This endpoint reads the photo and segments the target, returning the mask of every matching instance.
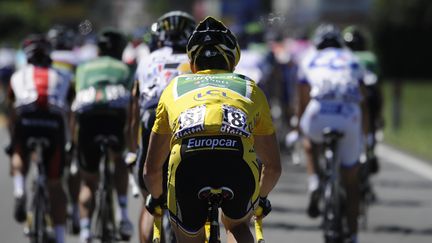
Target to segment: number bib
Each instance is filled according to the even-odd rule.
[[[204,129],[204,121],[206,109],[205,105],[201,105],[193,108],[191,108],[181,113],[178,119],[179,127],[176,132],[174,137],[178,139],[183,137],[194,133],[203,131]]]
[[[220,131],[223,133],[233,134],[237,135],[241,135],[247,137],[251,136],[250,135],[250,134],[247,123],[247,117],[245,113],[241,110],[237,108],[228,105],[224,105],[222,106],[223,112],[223,116],[222,125]]]

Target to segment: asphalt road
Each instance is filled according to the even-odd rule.
[[[386,146],[382,146],[378,149],[382,167],[379,175],[372,179],[378,196],[378,202],[370,208],[369,213],[368,228],[360,232],[359,239],[361,243],[432,243],[432,170],[430,166],[416,167],[417,162],[414,158],[399,153]],[[284,167],[283,174],[275,190],[270,196],[273,206],[273,211],[264,221],[264,234],[267,243],[283,243],[287,242],[298,243],[322,243],[322,234],[319,227],[320,219],[313,220],[308,218],[305,213],[307,199],[306,190],[305,169],[303,165],[293,166],[288,156],[283,154]],[[23,227],[15,222],[12,216],[13,208],[12,181],[9,175],[9,159],[1,152],[0,155],[0,243],[14,243],[29,242],[22,234]],[[141,201],[130,198],[130,217],[136,221]],[[8,142],[8,137],[4,129],[0,129],[0,149]],[[67,242],[73,243],[78,242],[78,237],[68,235]],[[138,242],[135,235],[131,242]]]

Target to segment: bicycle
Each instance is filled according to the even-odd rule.
[[[93,221],[91,229],[92,235],[91,233],[92,238],[100,239],[101,242],[109,243],[118,241],[120,238],[117,234],[117,229],[115,216],[113,192],[114,188],[113,183],[113,164],[108,153],[110,148],[118,144],[118,139],[112,135],[99,135],[95,137],[95,141],[98,145],[102,155],[100,159],[99,168],[99,173],[100,177],[99,184],[95,197],[96,204],[95,211],[96,217],[93,217]]]
[[[48,139],[44,137],[29,137],[27,141],[26,146],[34,153],[34,157],[32,157],[32,162],[35,162],[37,166],[37,174],[34,179],[33,184],[33,194],[31,211],[27,215],[27,225],[23,232],[29,237],[31,243],[38,243],[55,242],[55,237],[51,218],[49,214],[50,210],[50,206],[49,195],[46,183],[47,177],[43,161],[43,153],[45,149],[49,147],[50,143]]]
[[[324,163],[322,167],[321,184],[321,198],[323,201],[323,230],[325,243],[342,243],[344,240],[346,225],[344,221],[346,219],[344,213],[343,213],[345,205],[345,192],[341,185],[340,172],[340,168],[341,162],[337,155],[338,140],[343,137],[343,133],[326,127],[323,131],[324,140],[323,147],[323,155]]]

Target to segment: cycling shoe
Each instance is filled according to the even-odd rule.
[[[24,223],[27,217],[26,206],[26,197],[24,196],[20,196],[22,197],[16,197],[15,199],[14,212],[14,216],[15,220],[19,223]]]
[[[119,230],[119,234],[121,238],[121,240],[125,241],[129,241],[133,234],[133,225],[131,221],[127,219],[128,220],[122,220],[120,221]]]
[[[312,218],[316,218],[320,215],[319,204],[320,195],[319,190],[314,190],[310,195],[309,203],[308,205],[307,212],[308,216]]]

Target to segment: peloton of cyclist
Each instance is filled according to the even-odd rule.
[[[24,222],[26,218],[26,200],[25,179],[29,169],[29,164],[31,155],[26,143],[29,137],[46,137],[49,141],[49,146],[43,151],[44,163],[48,177],[47,186],[51,203],[51,216],[53,220],[56,242],[64,242],[66,214],[66,197],[61,181],[65,160],[66,124],[66,120],[69,110],[68,94],[70,87],[70,82],[51,67],[50,53],[51,49],[50,44],[43,35],[35,34],[27,37],[24,41],[22,47],[27,59],[27,64],[13,74],[11,81],[11,87],[9,95],[9,127],[11,135],[11,148],[12,152],[11,163],[11,173],[13,178],[15,202],[14,215],[17,222]]]
[[[356,26],[349,26],[343,30],[343,35],[344,41],[346,46],[351,49],[358,59],[360,63],[364,68],[366,72],[364,82],[366,89],[366,100],[368,105],[369,121],[369,132],[367,138],[367,150],[368,168],[370,173],[377,173],[379,170],[379,163],[374,151],[376,142],[377,131],[382,128],[383,124],[382,110],[383,104],[383,99],[381,91],[380,82],[379,64],[376,55],[368,49],[367,40],[363,30]]]
[[[180,75],[170,82],[161,95],[156,112],[156,117],[149,142],[149,146],[144,169],[144,180],[152,196],[147,205],[150,212],[154,212],[154,206],[163,204],[163,167],[169,153],[168,196],[167,203],[173,228],[178,242],[204,242],[204,226],[207,216],[207,202],[197,198],[200,189],[207,186],[218,188],[223,186],[228,187],[234,192],[234,199],[222,203],[222,221],[227,231],[228,242],[254,242],[248,224],[258,200],[267,213],[272,209],[267,197],[277,182],[281,173],[280,155],[267,101],[263,93],[252,80],[243,75],[232,73],[240,57],[240,50],[235,37],[222,23],[208,16],[196,28],[189,39],[187,46],[187,52],[193,74]],[[262,170],[260,175],[258,157],[262,160]]]
[[[298,85],[300,129],[304,136],[304,145],[307,162],[307,167],[310,198],[308,213],[310,217],[317,217],[320,213],[318,208],[319,192],[319,180],[314,167],[314,161],[317,161],[318,145],[323,142],[322,130],[326,127],[330,127],[344,133],[338,147],[338,156],[341,160],[341,178],[347,193],[347,213],[349,232],[353,243],[357,243],[357,221],[359,202],[359,194],[358,169],[360,155],[363,149],[362,136],[362,129],[367,130],[365,107],[362,101],[363,77],[363,71],[354,55],[344,47],[342,38],[338,29],[332,24],[323,24],[316,29],[312,41],[315,47],[302,61],[300,69]]]
[[[101,154],[94,137],[101,135],[114,135],[118,140],[118,146],[114,146],[112,155],[115,163],[114,182],[121,213],[119,232],[124,241],[129,239],[133,232],[133,225],[129,219],[127,210],[128,170],[126,165],[123,161],[122,154],[124,147],[127,118],[130,99],[130,72],[128,66],[120,61],[123,50],[126,44],[126,39],[122,33],[114,29],[107,28],[99,33],[97,39],[99,50],[99,57],[78,66],[76,73],[76,94],[72,109],[75,115],[75,124],[74,141],[77,145],[82,183],[79,196],[80,212],[80,237],[82,242],[88,242],[91,237],[90,232],[90,223],[94,205],[94,194],[98,184],[98,174],[99,162]]]
[[[144,198],[149,194],[142,179],[145,156],[146,158],[149,137],[155,118],[155,112],[161,93],[173,78],[181,74],[187,73],[191,73],[186,50],[186,44],[196,25],[194,18],[187,13],[180,11],[172,11],[163,15],[152,25],[153,29],[153,34],[156,41],[157,49],[140,61],[136,74],[136,80],[133,91],[133,106],[131,114],[132,118],[131,125],[133,133],[131,136],[132,151],[136,151],[137,137],[140,137],[139,146],[140,146],[137,167],[138,165],[138,179]],[[148,213],[143,204],[142,210],[139,222],[140,242],[150,242],[151,232],[153,226],[151,214]],[[140,126],[140,135],[138,136],[138,126]],[[165,172],[165,181],[167,176]]]

